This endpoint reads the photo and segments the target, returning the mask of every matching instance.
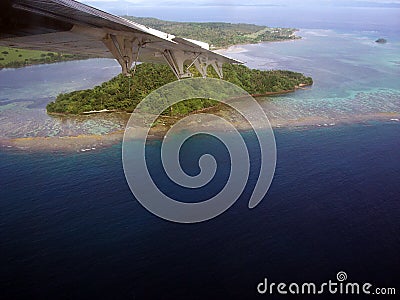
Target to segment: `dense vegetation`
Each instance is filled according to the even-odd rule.
[[[123,16],[126,18],[135,22],[166,32],[182,37],[203,41],[209,43],[212,48],[219,48],[239,44],[243,44],[256,43],[268,41],[279,41],[296,39],[295,33],[296,29],[290,28],[274,28],[249,24],[237,24],[217,22],[198,23],[196,22],[179,22],[165,21],[154,18],[135,17]]]
[[[18,49],[0,46],[0,68],[10,68],[23,67],[29,65],[56,62],[74,60],[87,58],[87,56],[81,55],[62,54],[53,52],[48,52],[32,50]]]
[[[166,84],[176,80],[174,75],[167,65],[146,63],[138,65],[136,73],[133,78],[127,77],[121,74],[107,82],[92,89],[72,92],[67,94],[60,94],[55,101],[48,104],[46,109],[50,113],[62,113],[77,114],[90,111],[109,110],[132,112],[138,103],[151,92]],[[312,85],[312,79],[299,73],[288,71],[263,71],[251,69],[242,65],[233,65],[227,64],[223,66],[224,72],[224,79],[241,87],[251,94],[263,94],[293,90],[300,85]],[[193,111],[209,107],[215,105],[214,100],[204,99],[196,99],[179,103],[164,113],[170,115],[185,115]],[[209,73],[212,78],[217,76],[211,67]],[[196,76],[200,76],[194,68],[190,71]]]

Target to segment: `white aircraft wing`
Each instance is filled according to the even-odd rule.
[[[95,57],[114,58],[120,63],[123,73],[127,73],[134,61],[147,62],[167,63],[178,78],[192,76],[185,66],[194,64],[203,76],[207,76],[207,67],[211,64],[222,79],[222,63],[228,63],[239,64],[243,62],[232,59],[209,50],[208,43],[177,37],[105,12],[73,0],[0,0],[0,45],[28,49],[67,53],[72,54],[83,54]]]

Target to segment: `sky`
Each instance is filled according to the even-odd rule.
[[[334,6],[382,6],[395,5],[400,7],[400,0],[304,0],[300,1],[296,0],[245,0],[247,1],[239,0],[187,0],[183,1],[175,0],[79,0],[81,2],[101,8],[111,3],[114,5],[129,5],[152,6],[167,6],[172,5],[185,6],[208,5],[282,5],[305,6],[309,5],[318,6],[327,6],[325,5]]]

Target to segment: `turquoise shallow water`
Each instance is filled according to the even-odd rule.
[[[0,70],[0,137],[24,137],[65,135],[90,134],[102,134],[121,128],[125,123],[113,116],[66,118],[47,116],[45,108],[47,103],[54,100],[58,94],[92,87],[116,76],[120,70],[118,65],[114,60],[104,59],[92,59],[90,60],[69,62],[34,66],[16,69],[6,69]]]
[[[384,113],[394,113],[397,119],[400,112],[400,41],[395,39],[386,44],[378,44],[374,42],[379,35],[375,32],[364,32],[342,33],[331,30],[303,29],[298,33],[303,39],[295,41],[276,43],[267,43],[255,45],[233,46],[225,52],[247,63],[251,68],[268,69],[288,69],[304,73],[314,78],[314,85],[310,88],[280,97],[268,98],[261,102],[269,117],[279,123],[298,120],[304,118],[310,118],[312,124],[339,122],[344,119],[362,120],[367,117],[373,118]],[[393,118],[388,115],[387,120]]]

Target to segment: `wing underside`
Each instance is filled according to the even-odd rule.
[[[206,43],[177,37],[102,11],[72,0],[2,0],[0,7],[0,45],[27,49],[49,51],[73,54],[84,54],[89,56],[107,58],[114,58],[120,63],[123,73],[127,73],[135,61],[146,62],[167,63],[178,78],[190,77],[191,75],[186,66],[194,64],[203,76],[207,76],[207,69],[209,65],[213,66],[220,77],[222,77],[222,63],[241,63],[241,62],[211,51]]]

